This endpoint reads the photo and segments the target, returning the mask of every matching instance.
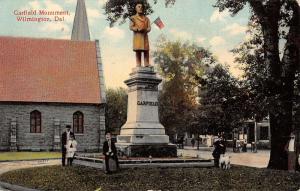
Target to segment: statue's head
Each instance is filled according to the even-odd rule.
[[[137,14],[143,14],[144,12],[144,4],[142,2],[138,1],[135,5],[135,10]]]

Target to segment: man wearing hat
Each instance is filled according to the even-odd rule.
[[[286,152],[287,150],[288,156],[288,171],[291,172],[295,172],[298,165],[297,166],[298,160],[296,159],[298,159],[300,148],[299,137],[298,137],[296,132],[294,131],[292,131],[290,135],[290,138],[285,147]]]
[[[75,136],[73,132],[71,132],[71,125],[66,125],[66,130],[62,135],[62,166],[65,166],[66,160],[66,146],[71,136],[73,136],[75,139]]]

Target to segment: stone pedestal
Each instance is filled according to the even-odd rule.
[[[128,102],[127,121],[121,129],[120,135],[117,138],[117,147],[121,148],[127,155],[132,156],[148,157],[149,155],[156,157],[176,156],[177,154],[175,145],[169,144],[169,137],[165,133],[165,128],[159,123],[158,108],[158,85],[161,81],[161,79],[157,77],[152,67],[139,67],[133,69],[129,79],[125,81],[125,82],[128,87]]]

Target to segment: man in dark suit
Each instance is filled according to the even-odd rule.
[[[299,133],[295,132],[297,131],[292,131],[290,135],[289,140],[285,146],[285,150],[287,151],[288,157],[288,171],[291,172],[297,172],[295,171],[299,168],[298,159],[300,151],[300,146]]]
[[[225,154],[226,149],[225,140],[220,136],[222,135],[218,135],[218,137],[213,144],[214,146],[214,150],[212,154],[214,158],[214,163],[215,167],[219,167],[219,163],[220,157],[221,154]]]
[[[105,157],[105,164],[106,169],[105,173],[110,173],[109,162],[110,157],[111,159],[115,160],[117,169],[119,169],[119,166],[117,154],[117,150],[115,144],[111,139],[111,133],[107,132],[109,133],[106,133],[106,140],[103,145],[103,154]]]
[[[65,166],[66,156],[66,146],[70,138],[70,136],[73,136],[75,139],[75,136],[73,132],[71,132],[71,125],[66,125],[66,130],[62,135],[62,166]]]

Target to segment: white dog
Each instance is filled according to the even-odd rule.
[[[220,155],[219,163],[219,167],[222,169],[230,169],[231,165],[230,164],[230,156],[223,154]]]

